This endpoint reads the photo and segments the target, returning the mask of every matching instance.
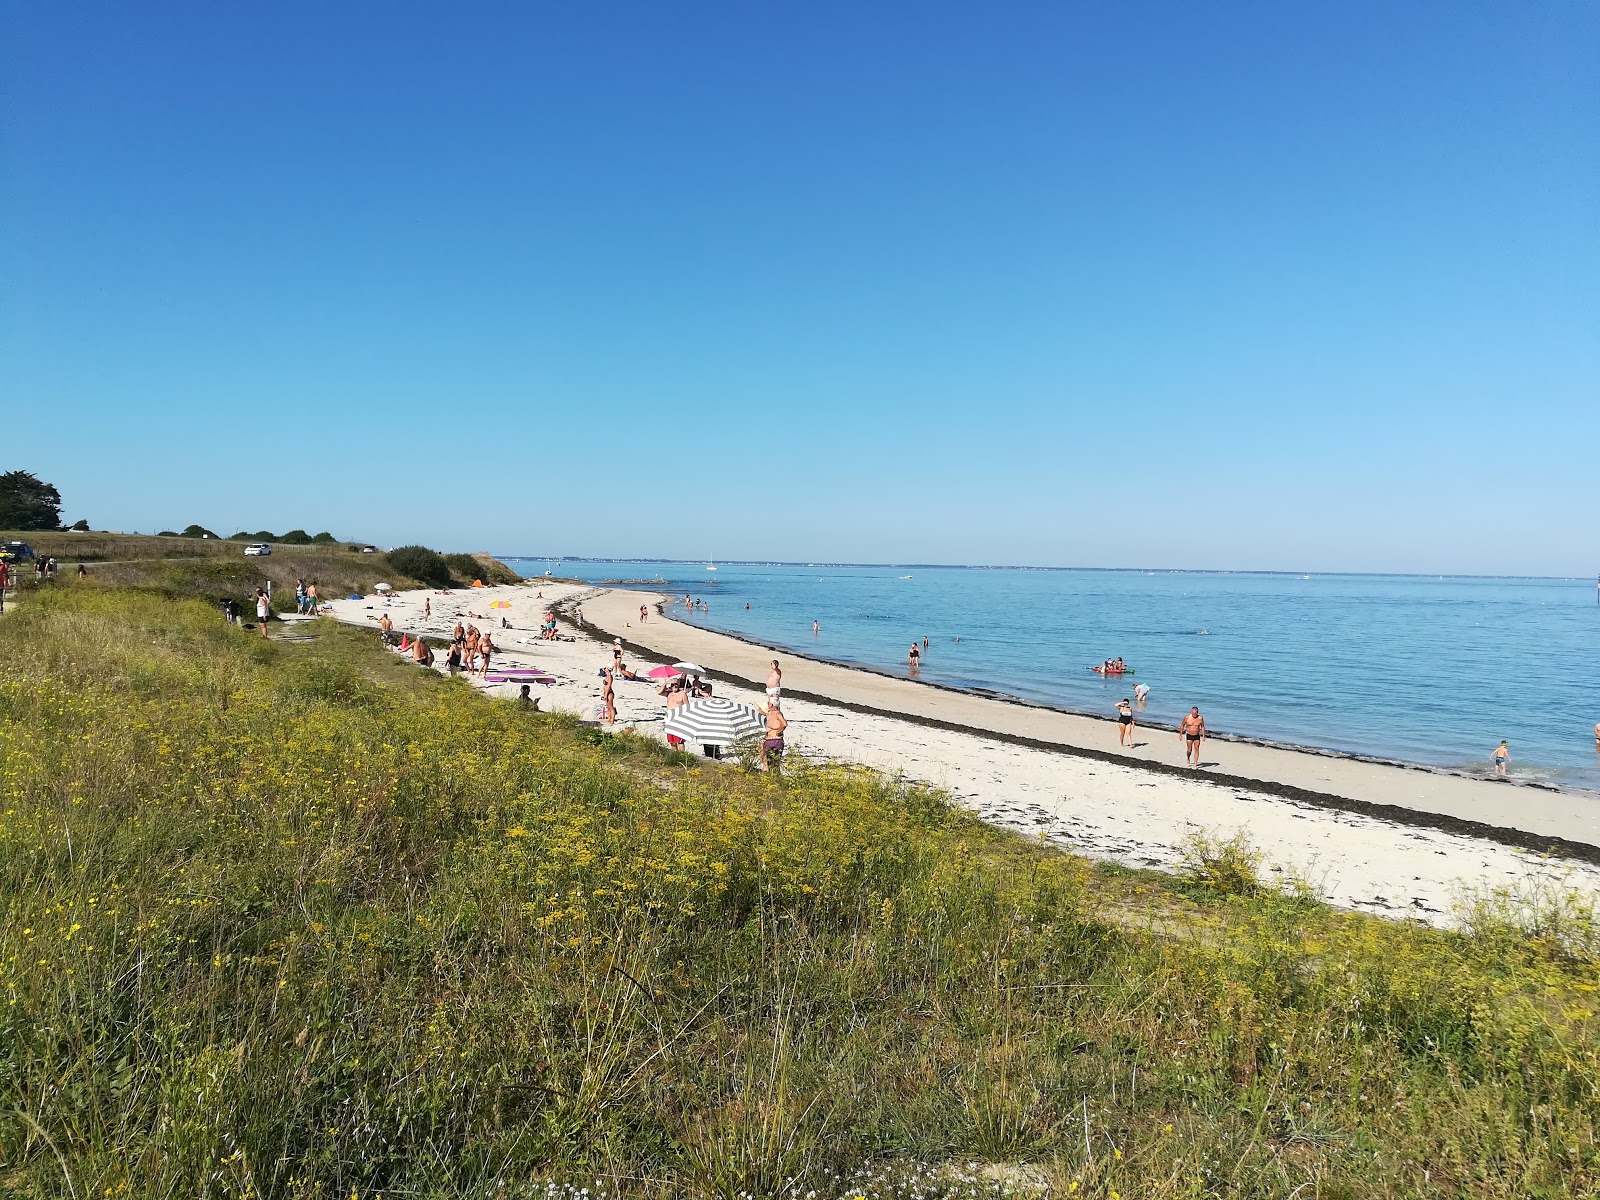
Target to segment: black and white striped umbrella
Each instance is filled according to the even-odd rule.
[[[714,696],[691,701],[668,712],[664,724],[665,732],[690,744],[729,745],[765,731],[765,722],[760,712],[754,708],[722,697]]]

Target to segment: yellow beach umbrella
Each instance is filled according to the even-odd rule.
[[[489,607],[492,609],[509,609],[513,606],[509,601],[499,600],[492,603]]]

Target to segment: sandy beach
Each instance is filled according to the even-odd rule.
[[[1274,870],[1299,875],[1336,905],[1442,923],[1462,888],[1508,887],[1539,879],[1600,893],[1600,810],[1593,797],[1244,742],[1208,740],[1200,771],[1185,769],[1179,739],[1168,730],[1140,730],[1133,750],[1119,749],[1113,723],[920,684],[781,653],[672,620],[657,611],[668,599],[651,593],[534,581],[525,585],[332,601],[338,620],[372,628],[386,611],[397,629],[444,639],[459,618],[492,632],[504,666],[540,666],[555,680],[534,690],[544,708],[599,719],[600,668],[609,665],[611,637],[623,638],[626,662],[642,670],[657,661],[689,660],[707,666],[721,695],[756,704],[772,657],[782,660],[790,754],[858,762],[939,787],[987,820],[1088,856],[1138,867],[1173,868],[1184,840],[1196,830],[1226,836],[1244,829]],[[617,681],[618,727],[659,738],[664,709],[653,682]],[[561,615],[561,641],[540,641],[537,626],[549,607]],[[512,697],[518,685],[475,683],[481,690]],[[421,618],[425,599],[432,601],[432,620]]]

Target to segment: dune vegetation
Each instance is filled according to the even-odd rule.
[[[1546,1197],[1591,1195],[1600,1184],[1600,1039],[1592,926],[1569,908],[1532,931],[1485,905],[1462,933],[1356,916],[1255,886],[1246,849],[1199,847],[1193,880],[1115,871],[988,828],[932,792],[849,767],[804,765],[773,778],[505,704],[383,652],[372,633],[318,622],[313,642],[274,642],[223,625],[213,605],[172,591],[62,582],[28,593],[0,624],[0,1190],[36,1197],[703,1196],[797,1197],[1033,1194],[1104,1197]]]

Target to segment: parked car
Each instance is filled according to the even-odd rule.
[[[377,547],[372,545],[364,545],[359,548],[359,552],[363,554],[374,554],[379,552]]]
[[[33,559],[35,555],[33,548],[26,542],[17,540],[0,543],[0,557],[20,561]]]
[[[262,543],[255,543],[247,545],[244,549],[244,556],[270,556],[272,552],[270,544]]]

